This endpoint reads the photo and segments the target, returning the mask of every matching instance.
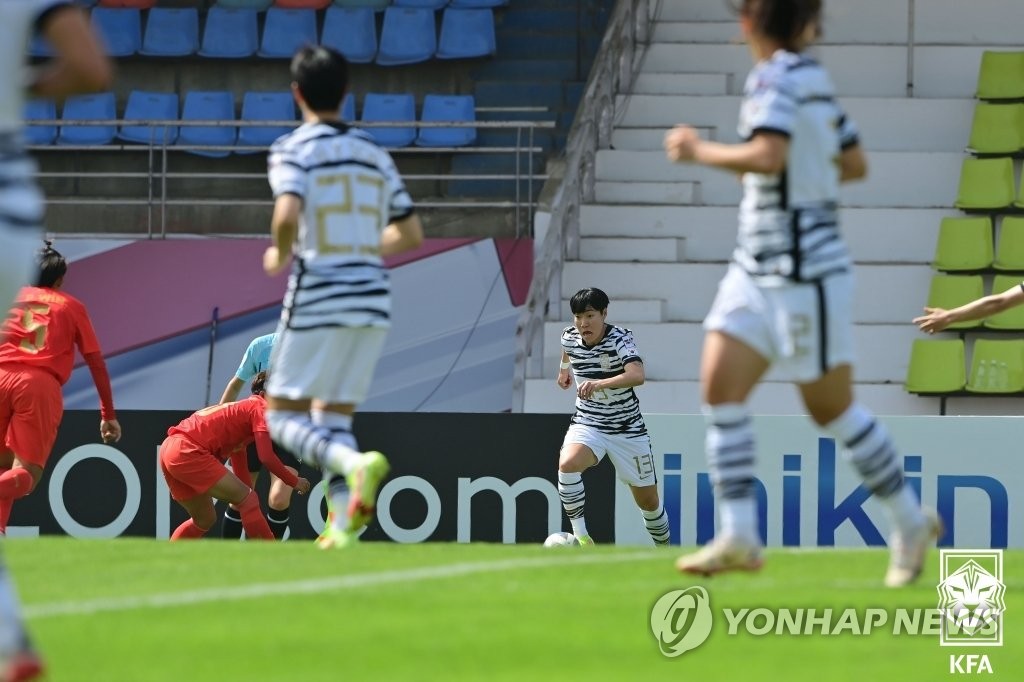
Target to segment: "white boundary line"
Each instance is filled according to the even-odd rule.
[[[570,558],[516,559],[485,562],[461,563],[437,566],[274,583],[260,583],[145,595],[44,603],[24,606],[24,615],[31,619],[157,608],[184,606],[224,601],[234,601],[273,596],[317,593],[397,583],[408,583],[486,573],[587,564],[618,563],[656,559],[668,561],[669,556],[656,550],[626,554],[578,556]]]

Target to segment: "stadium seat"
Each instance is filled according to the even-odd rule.
[[[983,296],[984,292],[982,277],[978,275],[967,276],[963,275],[937,275],[932,277],[926,307],[949,309],[958,307]],[[963,321],[949,325],[948,329],[966,329],[980,326],[980,321]]]
[[[371,63],[377,54],[377,38],[374,11],[370,8],[349,8],[331,7],[326,11],[320,44],[337,49],[351,63]]]
[[[132,91],[128,97],[123,119],[128,120],[179,120],[179,102],[177,94],[145,91]],[[177,126],[126,125],[122,125],[118,134],[119,138],[126,141],[159,146],[163,144],[172,144],[177,140],[178,130]]]
[[[1014,175],[1012,159],[1005,157],[989,159],[969,158],[964,159],[961,170],[958,193],[955,206],[963,210],[994,210],[1005,209],[1014,203]]]
[[[273,7],[267,10],[261,43],[257,55],[267,58],[291,58],[298,49],[307,44],[315,45],[317,41],[317,28],[315,11],[306,9],[282,9]]]
[[[221,58],[245,58],[254,55],[259,46],[258,29],[258,17],[256,9],[241,9],[218,7],[213,7],[208,12],[199,54],[206,57]]]
[[[977,339],[973,346],[970,377],[966,387],[968,391],[979,393],[1014,393],[1024,391],[1024,340],[1018,339],[1007,340]]]
[[[272,5],[272,0],[217,0],[216,7],[236,9],[247,9],[261,11],[268,9]]]
[[[341,110],[341,119],[346,122],[354,122],[356,119],[355,97],[351,94],[346,94],[343,100]]]
[[[384,19],[376,62],[382,65],[399,65],[423,62],[433,57],[437,49],[437,42],[435,16],[432,10],[416,8],[402,8],[390,7],[385,10]]]
[[[64,103],[62,119],[67,121],[84,120],[112,120],[117,118],[115,97],[112,92],[69,97]],[[62,125],[57,138],[57,144],[66,145],[103,145],[112,141],[116,133],[115,125],[81,126],[68,126]]]
[[[450,122],[454,121],[467,122],[475,121],[475,101],[472,95],[433,95],[429,94],[424,97],[421,122]],[[427,127],[421,128],[415,145],[431,147],[456,147],[469,145],[476,141],[476,127]]]
[[[991,268],[993,264],[993,231],[991,219],[987,216],[965,216],[961,217],[946,217],[942,219],[936,246],[933,267],[941,271],[977,271]]]
[[[508,4],[508,0],[451,0],[448,7],[455,8],[491,8],[504,6]]]
[[[224,91],[193,91],[187,93],[184,100],[182,115],[182,121],[214,120],[225,121],[233,121],[235,118],[233,93]],[[231,146],[236,143],[238,131],[237,126],[182,126],[177,141],[177,145],[206,145]],[[198,155],[212,157],[226,157],[230,152],[226,150],[187,150]]]
[[[980,102],[975,107],[968,147],[968,151],[975,154],[994,155],[1013,155],[1024,149],[1024,104],[996,104]]]
[[[243,97],[241,119],[247,121],[287,121],[297,119],[293,95],[289,92],[246,92]],[[247,151],[251,152],[262,151],[278,138],[294,129],[294,126],[239,126],[238,142],[240,146],[260,147]]]
[[[1018,209],[1024,209],[1024,173],[1022,173],[1020,181],[1018,190],[1017,197],[1012,204]]]
[[[141,47],[142,38],[141,23],[141,13],[139,9],[132,8],[118,9],[113,8],[97,7],[91,12],[91,22],[97,32],[100,36],[110,56],[115,57],[131,56],[137,53]]]
[[[987,329],[1017,331],[1024,331],[1024,306],[1016,306],[1003,311],[984,320],[982,325]],[[1021,285],[1022,277],[1009,275],[998,275],[993,279],[992,294],[999,294]]]
[[[199,47],[199,20],[197,8],[153,8],[149,13],[140,54],[152,56],[187,56],[196,53]]]
[[[413,94],[385,94],[367,93],[363,101],[362,122],[410,122],[415,121],[415,100]],[[402,147],[411,144],[416,137],[416,129],[412,127],[375,127],[366,129],[382,147]]]
[[[1019,271],[1024,272],[1024,217],[1016,216],[1004,216],[1001,221],[993,266],[996,270],[1007,271]]]
[[[307,9],[318,10],[326,8],[331,2],[331,0],[274,0],[274,6],[286,9]]]
[[[57,120],[56,104],[51,100],[35,99],[25,103],[23,116],[27,123],[33,120]],[[51,145],[57,137],[57,125],[26,125],[24,132],[25,142],[30,145]]]
[[[1024,52],[984,51],[980,63],[976,97],[983,100],[1018,99],[1024,98]]]
[[[496,52],[496,42],[493,10],[487,9],[448,9],[444,11],[436,56],[440,59],[454,59],[493,56]]]
[[[402,7],[421,8],[433,10],[441,9],[443,7],[448,4],[448,0],[393,0],[392,4],[396,7]]]
[[[956,392],[964,389],[966,382],[966,372],[964,342],[960,339],[914,339],[906,376],[905,388],[908,392],[918,394],[938,394]]]
[[[125,8],[148,9],[152,8],[157,4],[157,0],[99,0],[98,4],[100,7],[117,8]],[[91,5],[96,5],[96,2],[92,2]]]
[[[391,0],[334,0],[333,6],[347,8],[369,8],[379,12],[384,10],[391,4]]]

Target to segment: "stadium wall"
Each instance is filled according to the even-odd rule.
[[[556,491],[556,455],[569,418],[563,414],[361,413],[355,424],[360,442],[388,453],[395,473],[381,490],[377,521],[363,534],[366,540],[539,543],[551,532],[567,528]],[[126,434],[116,448],[96,443],[97,414],[91,410],[66,413],[48,470],[35,493],[15,505],[8,535],[67,534],[80,537],[149,536],[163,539],[186,517],[171,500],[157,466],[157,450],[167,429],[189,413],[177,411],[120,413]],[[1015,463],[1022,423],[1018,417],[893,417],[884,419],[902,450],[907,479],[927,504],[936,505],[948,525],[940,545],[967,548],[1024,547],[1024,528],[1015,523],[1024,497],[1024,471]],[[821,437],[803,417],[757,417],[755,423],[761,455],[757,471],[765,539],[770,546],[817,547],[861,547],[882,545],[886,524],[879,506],[868,498],[831,439]],[[714,530],[714,505],[703,453],[704,420],[695,415],[647,415],[654,456],[674,544],[693,545],[708,541]],[[627,489],[616,482],[611,466],[605,462],[586,474],[588,528],[597,541],[629,545],[651,544]],[[308,498],[293,497],[291,537],[313,538],[323,525],[322,486],[316,486]],[[306,469],[302,475],[318,481],[318,472]]]

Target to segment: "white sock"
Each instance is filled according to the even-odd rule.
[[[656,510],[650,511],[641,509],[647,531],[657,545],[663,545],[668,544],[670,537],[670,531],[668,518],[663,505],[659,499],[659,504]]]
[[[266,421],[273,440],[303,461],[322,470],[345,475],[353,471],[360,461],[362,454],[348,445],[343,438],[336,438],[329,427],[313,423],[311,414],[302,412],[267,409],[266,414]]]
[[[892,495],[882,498],[878,498],[887,512],[891,522],[895,527],[905,531],[920,528],[925,522],[925,517],[922,511],[920,503],[916,495],[909,486],[905,485]]]
[[[753,543],[760,544],[760,539],[758,531],[757,504],[755,496],[750,498],[724,499],[718,502],[722,527],[720,532],[722,536],[739,538]]]
[[[579,537],[588,535],[584,516],[585,500],[585,492],[581,473],[577,472],[569,473],[558,471],[558,489],[561,501],[572,526],[574,535]]]

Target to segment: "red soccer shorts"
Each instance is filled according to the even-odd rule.
[[[222,478],[228,473],[224,464],[213,455],[180,435],[172,435],[165,439],[159,450],[160,465],[172,497],[176,501],[187,500],[206,493]]]
[[[30,463],[44,468],[53,447],[63,411],[61,386],[54,376],[43,368],[12,364],[0,366],[0,432],[5,446],[23,463]]]

